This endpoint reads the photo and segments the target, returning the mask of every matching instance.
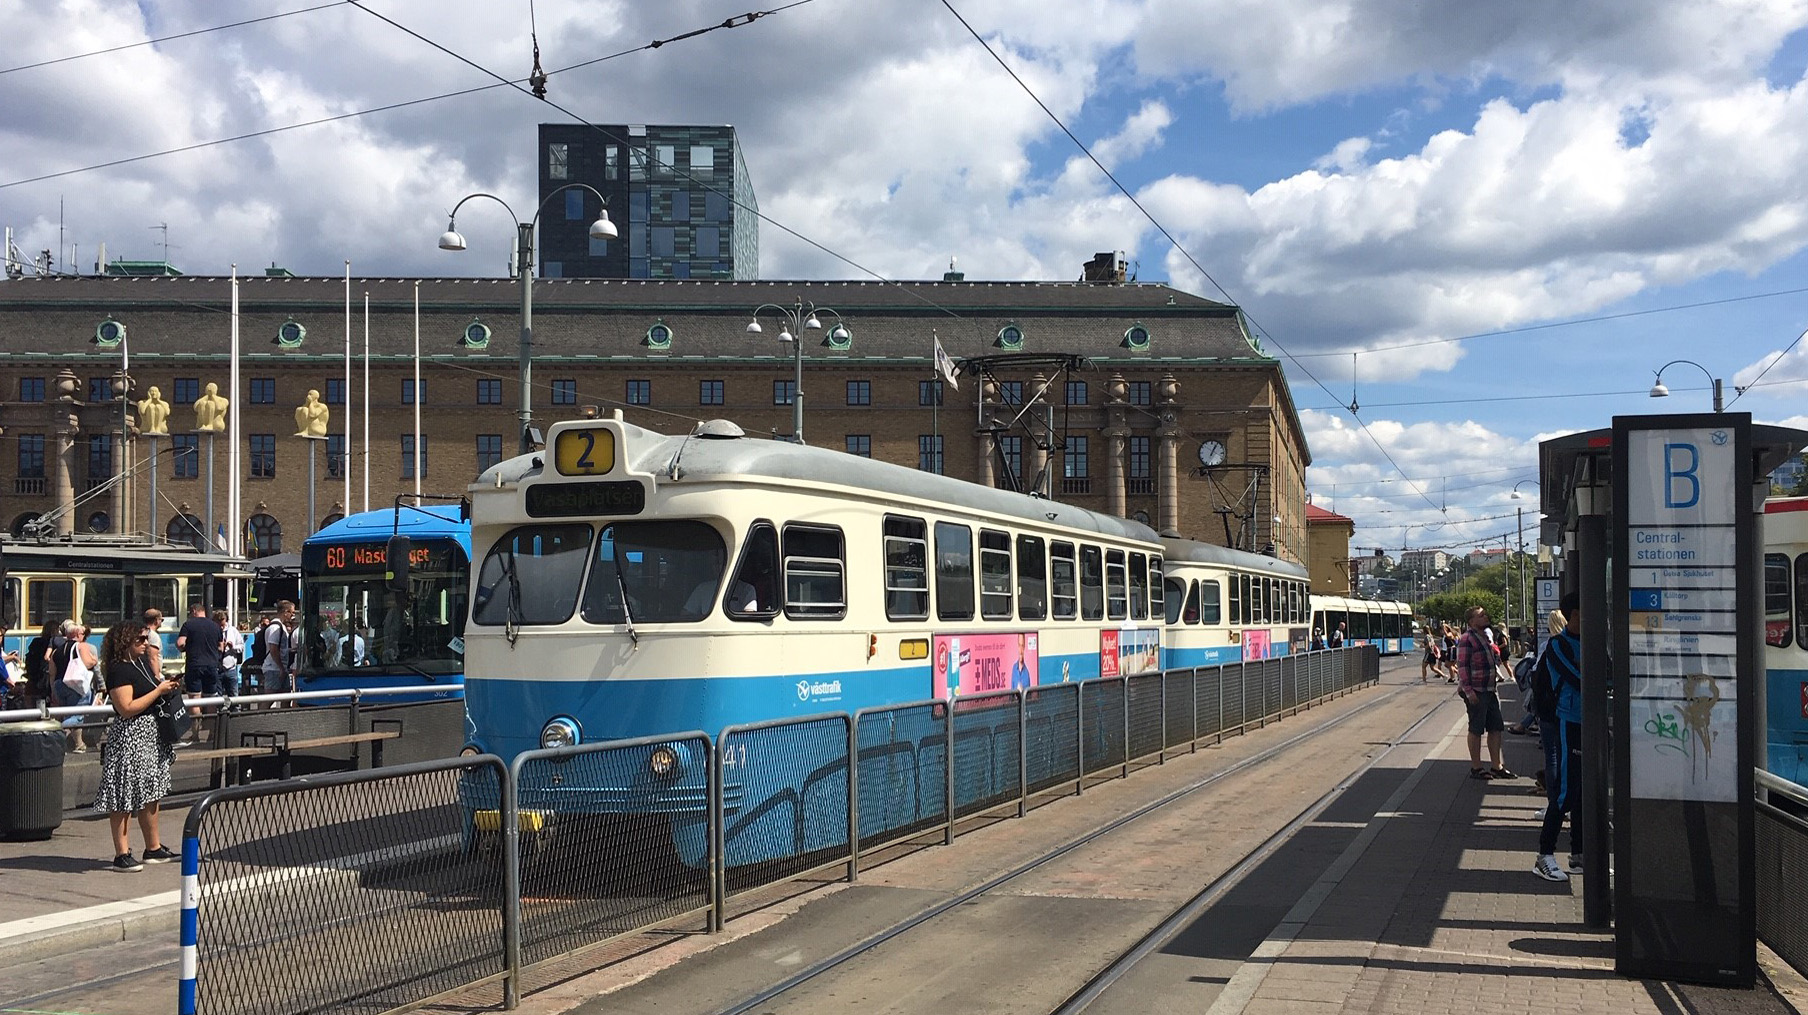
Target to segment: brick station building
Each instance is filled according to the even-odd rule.
[[[1146,520],[1156,528],[1304,562],[1308,556],[1303,475],[1310,457],[1280,364],[1249,337],[1238,310],[1160,284],[1124,283],[1108,273],[1108,282],[860,282],[543,279],[534,283],[532,402],[534,425],[622,408],[632,423],[663,432],[686,432],[700,419],[731,418],[752,435],[790,435],[795,363],[779,309],[764,309],[759,335],[746,329],[761,305],[815,312],[823,328],[803,331],[804,438],[810,443],[980,482],[1027,487],[1043,473],[1042,490],[1061,501]],[[412,488],[417,394],[423,492],[458,493],[487,465],[518,450],[519,287],[514,279],[352,279],[348,399],[346,287],[343,278],[292,276],[279,270],[240,280],[240,386],[230,385],[231,280],[217,277],[29,277],[0,283],[0,522],[18,533],[31,518],[52,514],[61,532],[113,531],[192,539],[205,530],[211,457],[213,525],[227,527],[227,439],[198,433],[193,402],[213,383],[240,419],[244,522],[251,554],[293,550],[320,521],[366,505],[378,509]],[[296,411],[311,390],[328,406],[328,439],[316,443],[315,519],[307,517],[309,441],[297,436]],[[139,433],[137,404],[154,385],[170,407],[167,436],[157,437],[157,505],[151,505],[151,439]],[[932,335],[957,359],[997,357],[936,399]],[[128,351],[132,390],[123,442],[117,373]],[[1054,425],[1040,436],[1011,423],[1019,417]],[[414,390],[418,288],[420,392]],[[123,467],[127,482],[105,485]],[[1085,358],[1063,371],[1061,357]]]

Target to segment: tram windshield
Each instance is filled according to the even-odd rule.
[[[701,621],[711,613],[720,597],[727,556],[723,539],[712,526],[694,521],[616,523],[603,529],[592,558],[582,606],[583,619],[592,623],[681,623]],[[628,610],[623,612],[622,596],[626,594]]]
[[[389,591],[385,579],[384,546],[371,544],[307,546],[303,561],[301,673],[306,674],[367,667],[397,667],[437,676],[462,673],[462,637],[465,625],[468,569],[462,549],[453,539],[417,540],[412,553],[407,594]]]

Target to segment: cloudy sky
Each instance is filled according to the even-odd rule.
[[[1726,381],[1726,400],[1762,421],[1808,426],[1808,343],[1791,347],[1808,323],[1808,0],[1447,0],[937,0],[807,0],[746,24],[648,50],[640,47],[745,14],[749,6],[702,0],[533,0],[543,64],[549,70],[623,54],[552,76],[548,97],[576,116],[501,87],[159,157],[106,163],[493,84],[494,78],[373,15],[378,13],[489,70],[519,79],[532,67],[529,0],[259,0],[0,0],[0,218],[28,254],[60,245],[90,266],[98,243],[128,259],[167,255],[192,275],[278,262],[300,273],[449,274],[500,274],[512,236],[505,223],[464,228],[473,252],[455,258],[433,248],[451,204],[475,189],[531,199],[538,122],[734,123],[765,214],[833,253],[763,229],[763,278],[937,278],[953,255],[970,279],[1072,279],[1093,251],[1123,249],[1140,277],[1242,305],[1286,364],[1312,443],[1314,500],[1356,519],[1358,546],[1496,545],[1514,528],[1512,484],[1533,477],[1539,438],[1609,424],[1614,413],[1708,410],[1708,374],[1684,363],[1666,370],[1667,401],[1647,397],[1657,367],[1683,357]],[[960,21],[955,10],[1136,198],[1119,192]],[[258,23],[68,61],[62,58],[270,15]]]

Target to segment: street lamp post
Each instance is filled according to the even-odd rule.
[[[1724,411],[1722,381],[1700,364],[1688,359],[1679,359],[1668,362],[1656,372],[1655,382],[1649,393],[1650,398],[1668,397],[1669,390],[1662,382],[1662,372],[1671,366],[1682,364],[1692,365],[1703,371],[1711,383],[1713,411],[1719,413]]]
[[[780,341],[793,343],[795,371],[793,398],[793,440],[800,444],[804,443],[803,419],[804,405],[803,376],[804,346],[802,333],[807,330],[821,330],[823,326],[818,315],[822,313],[833,315],[837,320],[828,337],[840,343],[851,339],[851,333],[842,322],[840,313],[833,309],[798,300],[789,308],[774,304],[764,304],[754,309],[752,319],[744,330],[751,334],[764,333],[758,317],[765,310],[775,311],[781,318]]]
[[[1535,613],[1527,607],[1527,598],[1524,580],[1525,558],[1523,531],[1523,507],[1516,505],[1517,539],[1518,557],[1515,570],[1517,591],[1521,608],[1521,624],[1529,628],[1536,628]],[[1524,500],[1524,495],[1519,492],[1519,487],[1528,483],[1539,485],[1536,480],[1522,480],[1515,484],[1510,495],[1513,500]],[[1509,627],[1511,624],[1511,611],[1512,597],[1508,598]],[[1536,637],[1535,629],[1532,636]]]
[[[615,238],[619,233],[607,216],[606,199],[594,188],[582,183],[569,183],[547,194],[529,220],[522,221],[505,201],[491,194],[479,192],[463,197],[450,213],[446,232],[440,237],[438,245],[443,250],[460,251],[466,249],[466,241],[455,229],[456,214],[466,201],[479,197],[488,198],[502,205],[515,222],[517,230],[517,271],[521,294],[521,318],[519,348],[519,452],[524,455],[532,451],[531,373],[532,369],[532,302],[534,243],[534,231],[547,203],[554,197],[567,190],[580,189],[595,195],[604,207],[588,229],[589,238],[603,240]]]

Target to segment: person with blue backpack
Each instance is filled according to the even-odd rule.
[[[1581,872],[1581,843],[1572,817],[1570,832],[1571,851],[1567,868],[1559,864],[1554,855],[1558,837],[1566,815],[1572,812],[1580,798],[1581,685],[1580,598],[1571,592],[1559,602],[1565,627],[1549,639],[1532,673],[1532,691],[1544,753],[1547,801],[1533,872],[1542,878],[1560,883]]]

